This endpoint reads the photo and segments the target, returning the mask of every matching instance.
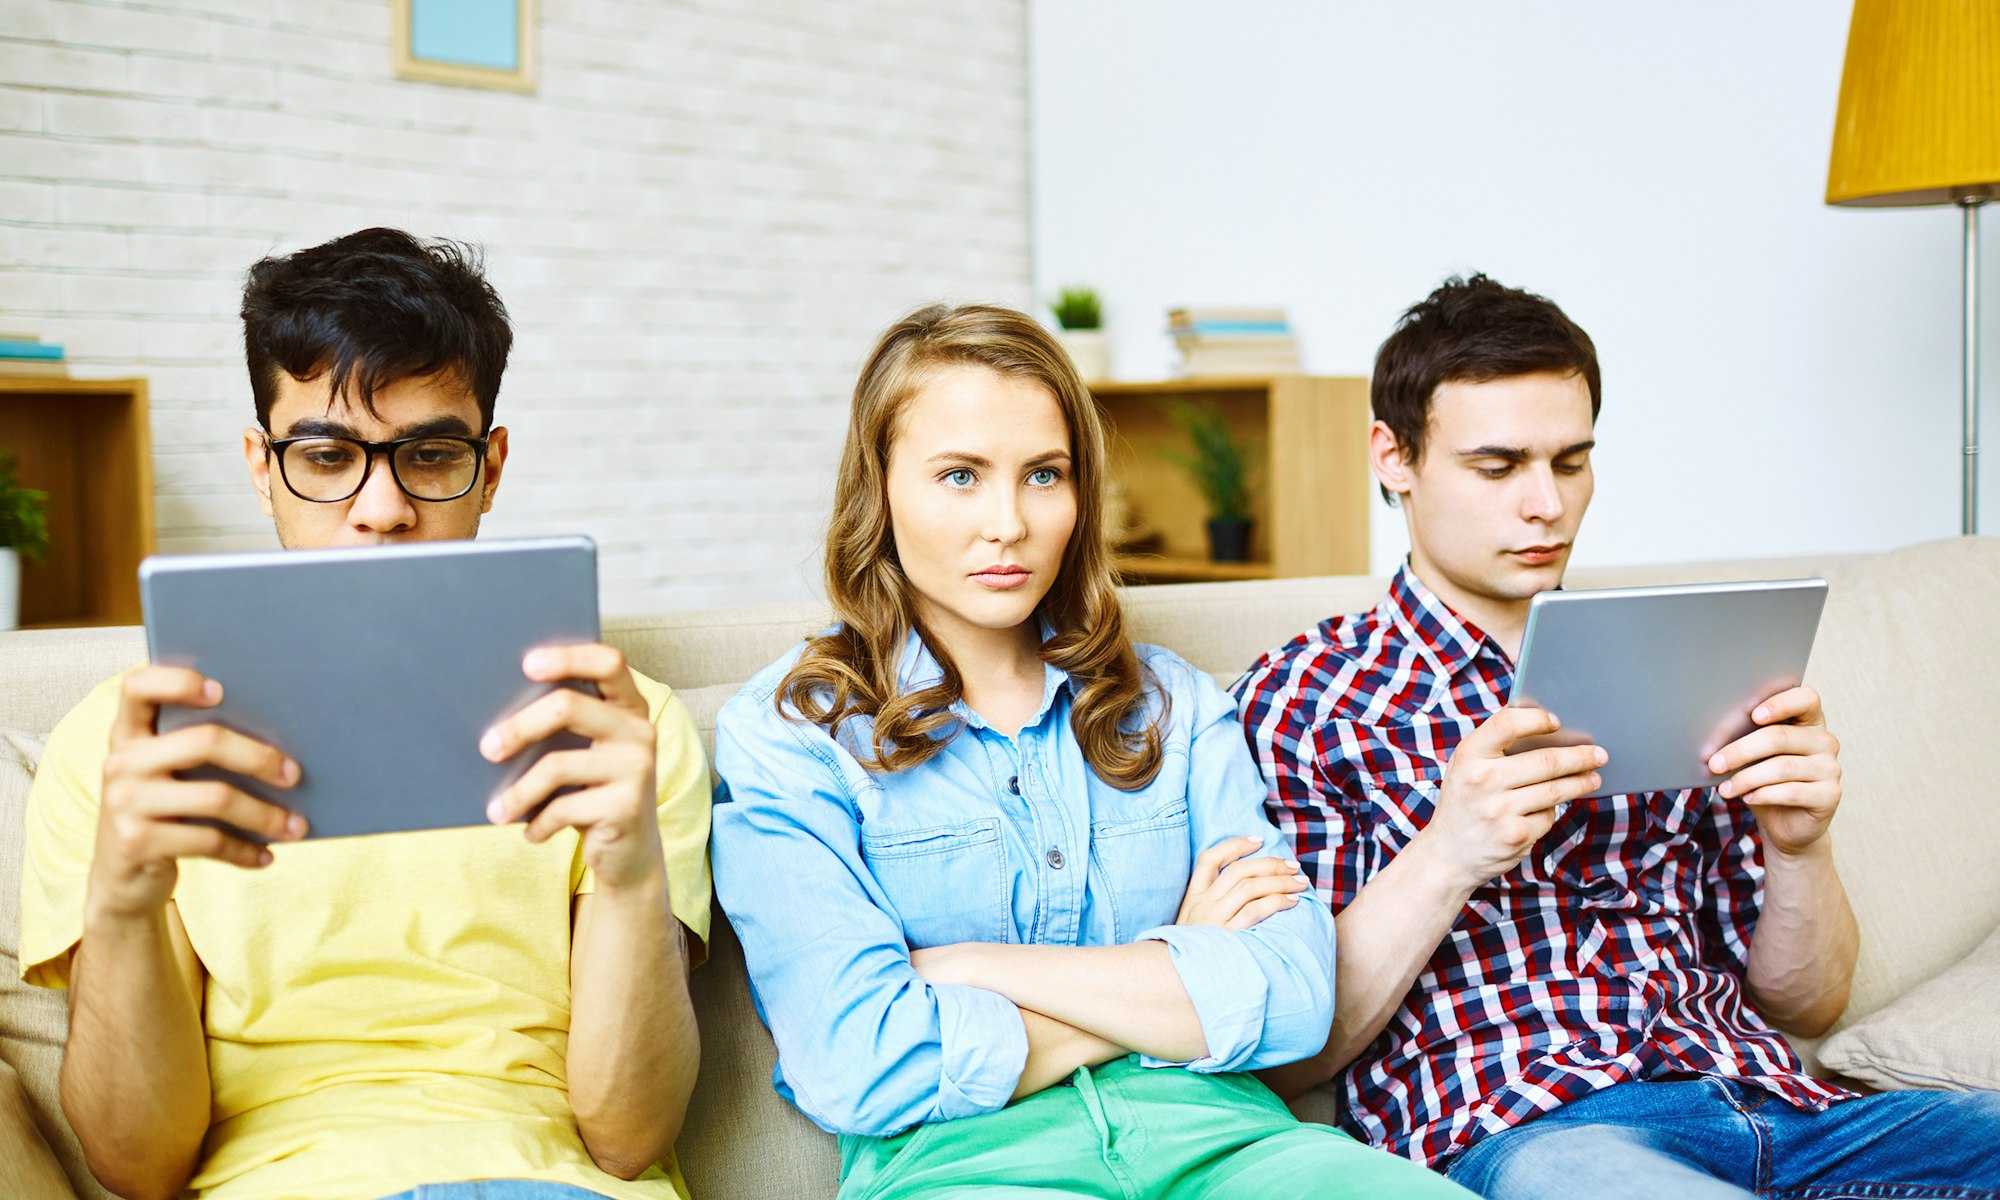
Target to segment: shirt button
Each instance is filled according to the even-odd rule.
[[[1045,856],[1047,862],[1052,869],[1061,870],[1065,865],[1066,860],[1060,849],[1050,848]]]
[[[1009,778],[1008,785],[1008,790],[1013,794],[1020,795],[1019,779],[1017,775]]]

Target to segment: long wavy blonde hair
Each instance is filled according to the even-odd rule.
[[[1154,720],[1144,720],[1151,681],[1126,636],[1102,517],[1106,443],[1096,406],[1061,346],[1026,314],[1000,307],[935,305],[916,310],[889,328],[874,347],[857,381],[827,537],[824,581],[839,626],[811,642],[780,685],[774,703],[832,731],[853,716],[874,718],[871,768],[897,772],[923,763],[940,751],[957,722],[947,709],[963,695],[962,677],[944,647],[925,629],[893,540],[887,481],[889,456],[901,411],[935,369],[968,363],[1044,387],[1059,404],[1069,433],[1077,516],[1057,577],[1037,611],[1055,630],[1039,651],[1042,660],[1068,673],[1074,690],[1071,725],[1085,759],[1100,778],[1127,791],[1148,784],[1160,770],[1165,697]],[[905,695],[898,681],[899,660],[912,628],[920,634],[943,670],[937,684]]]

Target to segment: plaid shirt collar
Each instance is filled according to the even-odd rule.
[[[1395,574],[1380,607],[1381,612],[1412,643],[1443,680],[1451,680],[1485,653],[1511,673],[1512,664],[1503,650],[1475,624],[1453,611],[1448,604],[1420,579],[1407,559]]]

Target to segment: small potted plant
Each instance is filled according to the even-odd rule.
[[[1068,287],[1061,291],[1051,307],[1060,331],[1057,337],[1069,354],[1080,376],[1088,383],[1108,379],[1110,375],[1109,345],[1102,327],[1102,307],[1097,293],[1089,287]]]
[[[13,455],[0,453],[0,631],[18,627],[20,610],[20,564],[22,556],[39,560],[47,549],[46,493],[22,487],[17,481]]]
[[[1221,410],[1216,405],[1181,402],[1173,408],[1173,418],[1192,443],[1193,453],[1170,456],[1187,472],[1205,499],[1208,511],[1206,528],[1212,562],[1247,562],[1251,530],[1249,482],[1251,464],[1248,448],[1235,436]]]

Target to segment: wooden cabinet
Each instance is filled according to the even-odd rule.
[[[17,456],[21,484],[48,493],[49,554],[41,561],[23,563],[21,623],[24,627],[135,624],[141,620],[137,567],[153,547],[153,496],[146,381],[142,379],[89,380],[0,373],[0,450]]]
[[[1369,510],[1375,487],[1367,464],[1368,382],[1365,378],[1295,376],[1189,379],[1150,382],[1101,382],[1090,386],[1106,419],[1112,478],[1120,483],[1140,522],[1161,536],[1157,553],[1119,555],[1118,566],[1128,583],[1234,580],[1369,572]],[[1182,467],[1168,455],[1190,449],[1171,411],[1177,400],[1214,404],[1253,453],[1251,562],[1218,564],[1208,559],[1205,502]]]

